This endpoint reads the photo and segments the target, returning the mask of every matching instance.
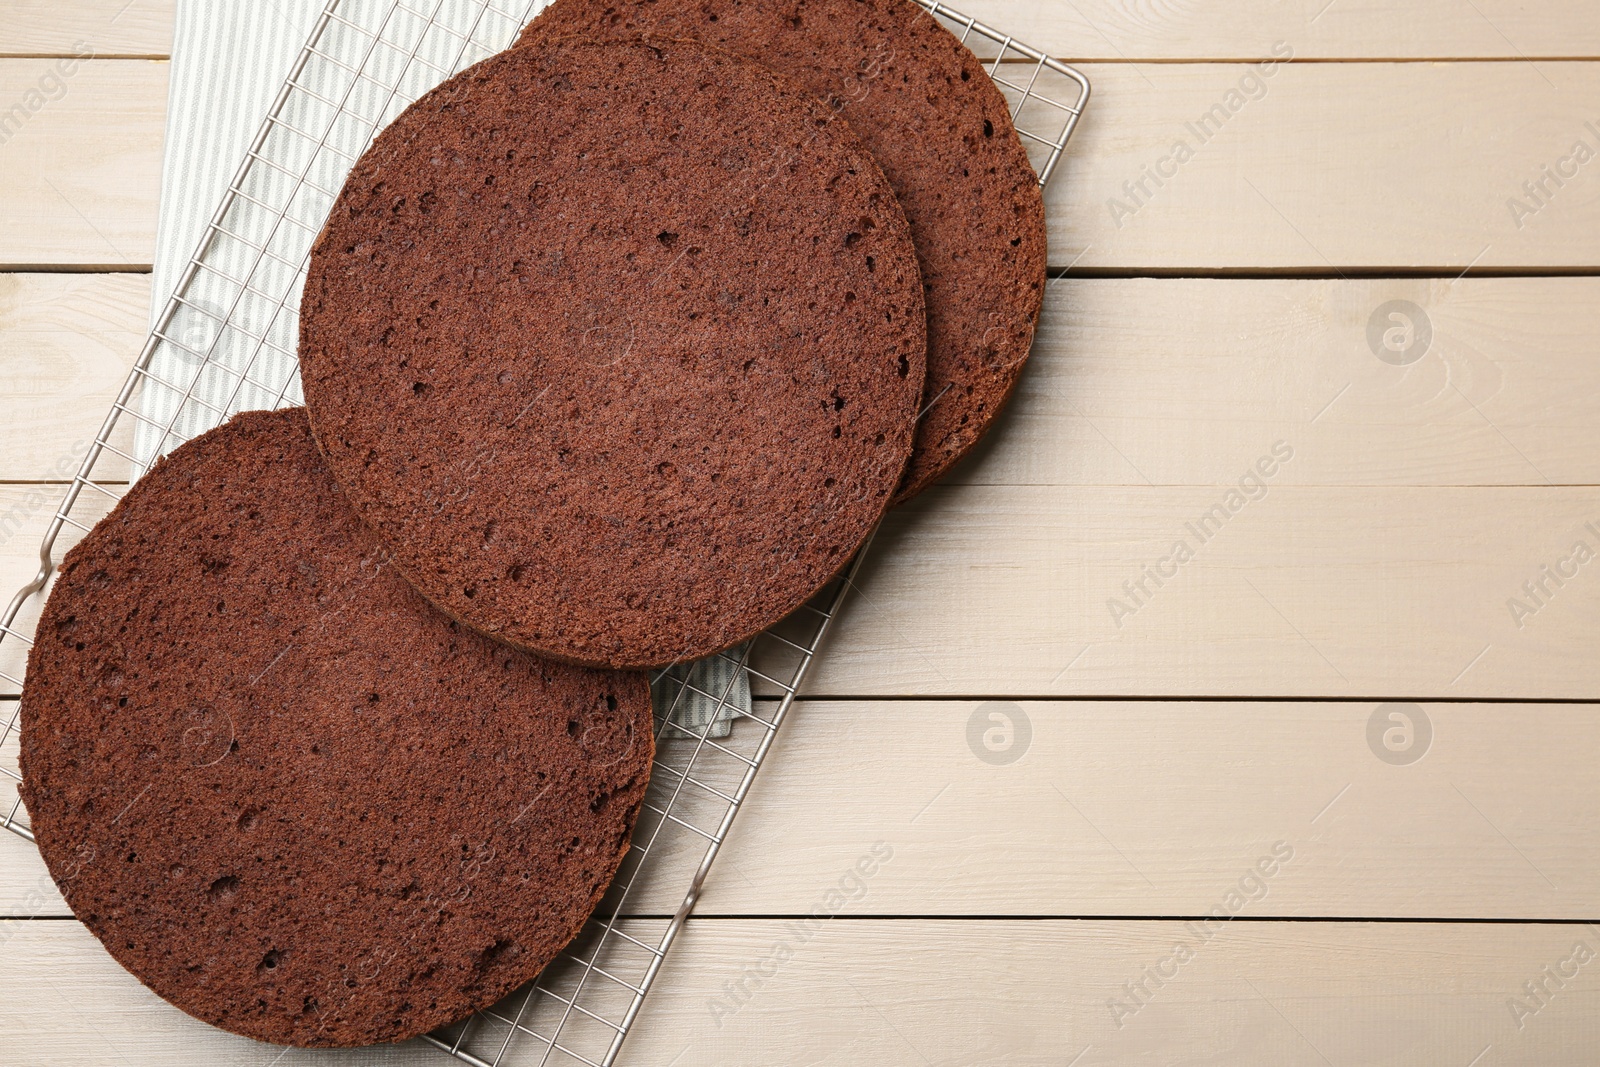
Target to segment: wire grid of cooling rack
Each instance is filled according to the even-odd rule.
[[[979,58],[985,62],[991,78],[1010,100],[1014,125],[1030,155],[1041,186],[1048,185],[1089,100],[1091,89],[1088,79],[1075,68],[935,0],[913,0],[954,33]]]
[[[299,294],[310,250],[349,170],[366,146],[405,106],[451,74],[508,46],[542,0],[329,0],[279,93],[48,528],[40,549],[40,571],[0,615],[0,678],[21,689],[20,650],[31,643],[18,616],[48,586],[57,538],[66,527],[87,532],[79,502],[85,491],[115,501],[123,486],[95,469],[116,456],[137,474],[149,461],[242,410],[301,403],[295,355]],[[610,1067],[696,900],[705,878],[865,556],[864,547],[843,574],[807,607],[713,665],[660,671],[652,680],[659,750],[632,847],[604,901],[580,937],[536,981],[493,1008],[424,1039],[465,1062],[484,1067],[561,1063]],[[1089,98],[1089,82],[1077,71],[933,0],[915,0],[973,49],[1007,97],[1042,186],[1049,182]],[[15,793],[18,704],[14,700],[0,732],[0,773]],[[31,840],[20,798],[13,797],[0,825]],[[734,696],[749,677],[762,693],[752,704]],[[134,421],[133,445],[114,434],[124,416]],[[703,709],[693,716],[681,714],[686,703]]]

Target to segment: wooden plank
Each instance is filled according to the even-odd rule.
[[[863,577],[805,688],[811,696],[992,695],[1355,697],[1378,699],[1593,699],[1600,685],[1592,649],[1600,632],[1600,571],[1589,565],[1600,548],[1600,497],[1593,488],[1309,487],[1278,485],[1254,472],[1280,470],[1293,442],[1279,438],[1238,456],[1231,476],[1214,487],[951,486],[934,489],[887,518]],[[1575,575],[1558,586],[1540,568],[1559,567]]]
[[[1278,39],[1291,43],[1298,58],[1379,59],[1537,59],[1545,57],[1600,56],[1600,23],[1592,6],[1575,0],[1531,6],[1508,0],[1417,0],[1401,6],[1366,0],[1309,0],[1288,4],[1266,0],[1188,0],[1182,5],[1155,6],[1119,0],[1078,0],[1068,5],[1042,6],[1015,0],[963,0],[956,8],[1050,53],[1076,60],[1248,60],[1267,54]],[[174,0],[137,0],[119,13],[125,0],[18,0],[0,32],[0,54],[60,54],[85,39],[104,55],[163,55],[171,45]]]
[[[1274,479],[1274,485],[1491,485],[1600,483],[1600,421],[1593,419],[1592,398],[1599,394],[1600,279],[1329,280],[1081,279],[1068,276],[1051,284],[1033,356],[1007,412],[974,457],[951,474],[950,482],[997,485],[1227,485],[1263,445],[1281,437],[1295,443],[1296,457]],[[1394,301],[1410,301],[1414,328],[1410,350],[1390,353],[1380,338],[1396,325]]]
[[[1467,1064],[1488,1045],[1502,1054],[1496,1062],[1589,1063],[1597,1047],[1591,1014],[1598,1000],[1587,972],[1518,1030],[1504,1002],[1548,966],[1568,958],[1579,939],[1594,953],[1597,935],[1587,928],[1234,924],[1205,944],[1178,923],[845,922],[826,924],[804,945],[781,922],[693,923],[641,1015],[623,1063],[666,1063],[689,1047],[697,1062],[802,1063],[1089,1065],[1194,1062],[1197,1056],[1232,1065]],[[1107,1001],[1133,1002],[1125,987],[1159,965],[1174,975],[1137,1007],[1116,1025]],[[794,957],[775,964],[776,945],[790,945]],[[1174,945],[1190,944],[1188,962],[1176,963]]]
[[[1522,270],[1585,268],[1600,262],[1600,188],[1583,168],[1539,210],[1517,220],[1507,206],[1526,181],[1544,180],[1540,167],[1559,165],[1581,137],[1600,149],[1588,103],[1600,88],[1600,63],[1556,64],[1546,86],[1541,71],[1524,64],[1291,64],[1278,67],[1258,100],[1247,101],[1159,190],[1147,182],[1150,199],[1130,196],[1122,183],[1137,182],[1212,105],[1222,102],[1251,70],[1229,64],[1105,65],[1090,70],[1100,89],[1062,178],[1050,188],[1053,261],[1106,270],[1282,270],[1415,269],[1455,273],[1468,266]],[[151,253],[166,72],[164,64],[110,60],[83,64],[61,99],[44,103],[4,148],[19,163],[0,178],[6,236],[0,240],[0,263],[142,264]],[[0,60],[0,99],[23,99],[47,72],[47,61]],[[1114,221],[1113,199],[1137,210]],[[71,157],[72,169],[47,168],[48,159]],[[1529,93],[1541,96],[1541,108],[1525,115]]]
[[[1063,281],[1055,287],[1038,358],[993,445],[957,478],[982,484],[940,491],[925,520],[896,517],[891,526],[947,546],[914,571],[935,581],[1000,582],[993,594],[974,593],[978,612],[1004,612],[1005,582],[1028,582],[1027,567],[1043,568],[1063,600],[1046,612],[1058,632],[1044,639],[1069,657],[1091,643],[1114,641],[1127,626],[1165,615],[1179,631],[1146,632],[1069,692],[1126,693],[1163,640],[1161,673],[1182,675],[1176,694],[1324,695],[1318,677],[1342,686],[1335,672],[1240,581],[1226,581],[1242,560],[1268,597],[1274,567],[1303,559],[1284,538],[1307,522],[1317,527],[1310,540],[1337,538],[1348,522],[1399,543],[1336,544],[1327,559],[1370,568],[1357,576],[1367,595],[1385,598],[1372,583],[1412,584],[1406,610],[1446,636],[1431,667],[1391,647],[1353,670],[1367,678],[1343,691],[1362,696],[1594,696],[1580,656],[1518,681],[1518,656],[1501,664],[1503,691],[1449,685],[1485,646],[1509,641],[1538,660],[1582,639],[1581,629],[1540,627],[1586,601],[1582,588],[1515,628],[1508,604],[1521,590],[1591,520],[1580,489],[1550,497],[1510,487],[1519,483],[1595,484],[1593,430],[1583,408],[1594,391],[1592,279],[1485,279],[1458,282]],[[1172,545],[1196,519],[1269,453],[1277,440],[1295,449],[1292,461],[1276,465],[1267,495],[1183,572],[1186,580],[1116,627],[1106,603]],[[1443,560],[1407,562],[1405,540],[1444,535],[1450,520],[1404,492],[1361,489],[1375,483],[1427,485],[1481,537],[1461,547],[1490,585],[1466,589]],[[1434,351],[1407,368],[1384,363],[1367,346],[1366,327],[1385,300],[1413,297],[1434,319]],[[1013,635],[988,638],[969,652],[979,661],[999,652],[995,670],[944,689],[925,667],[912,693],[1020,692],[1044,696],[1066,660],[1012,677],[997,668]],[[1231,587],[1221,601],[1253,621],[1214,619],[1203,596],[1176,617],[1166,609],[1192,595],[1196,576]],[[1199,637],[1218,621],[1233,629],[1237,664],[1202,652]],[[1318,593],[1318,609],[1333,608],[1328,624],[1367,633],[1360,606]],[[971,620],[933,612],[948,634],[920,645],[928,656],[971,632]],[[1072,527],[1095,544],[1069,549],[1041,537],[1041,524]],[[999,573],[973,571],[937,524],[980,543],[975,560]],[[1250,674],[1254,656],[1289,641],[1289,659]],[[1504,482],[1508,488],[1479,502],[1458,484]],[[1497,647],[1461,681],[1474,686],[1507,650]],[[1105,528],[1089,531],[1067,508],[1081,506],[1104,516]],[[834,666],[852,653],[834,646],[821,677],[841,679]],[[1302,487],[1344,482],[1349,492],[1303,495]],[[1466,620],[1427,619],[1429,602]],[[1010,654],[1040,650],[1037,631]],[[1073,679],[1096,662],[1102,648],[1068,673]],[[1002,501],[988,513],[959,501]],[[1100,487],[1131,483],[1137,491],[1112,493]],[[1056,502],[1030,509],[1031,493]],[[856,695],[907,691],[849,688]],[[878,632],[862,654],[887,640]]]
[[[0,482],[66,481],[74,476],[140,350],[148,328],[150,283],[148,275],[0,274],[0,425],[6,426],[7,445],[0,457]],[[128,474],[127,462],[106,452],[94,471],[101,480],[124,480]],[[124,452],[130,451],[133,419],[123,418],[112,441]]]
[[[922,1067],[930,1063],[1045,1065],[1189,1062],[1197,1054],[1242,1067],[1326,1067],[1327,1063],[1383,1065],[1540,1063],[1557,1067],[1587,1067],[1596,1057],[1594,955],[1600,936],[1591,928],[1541,925],[1235,923],[1199,930],[1174,922],[839,921],[817,923],[808,936],[781,920],[693,920],[667,962],[625,1046],[621,1063],[883,1064]],[[113,1061],[137,1067],[189,1062],[260,1067],[275,1051],[216,1031],[180,1013],[138,985],[74,922],[7,923],[6,967],[0,970],[0,1019],[14,1061],[39,1067]],[[414,1045],[361,1051],[285,1051],[280,1063],[439,1063],[437,1052]],[[1535,1012],[1523,984],[1543,980],[1553,992]],[[546,1002],[526,1019],[535,1030],[558,1004]],[[1546,967],[1575,972],[1558,987],[1546,977]],[[1531,1013],[1513,1016],[1513,999]]]
[[[1593,488],[1303,487],[1274,485],[1251,472],[1273,457],[1274,442],[1263,442],[1256,453],[1240,456],[1232,487],[939,487],[889,516],[860,586],[806,685],[810,695],[869,697],[922,695],[1354,697],[1376,699],[1593,699],[1599,686],[1591,650],[1600,627],[1600,589],[1589,566],[1600,547],[1600,503]],[[6,575],[24,580],[33,570],[29,540],[15,538],[0,549]],[[0,494],[9,511],[24,502],[25,492],[15,486]],[[0,671],[19,667],[0,645]],[[1542,567],[1570,572],[1559,587]],[[42,528],[47,508],[25,515]]]
[[[175,0],[9,0],[5,20],[0,26],[0,56],[73,55],[89,50],[100,56],[166,57],[171,51]]]
[[[1456,275],[1470,266],[1521,271],[1600,265],[1600,162],[1600,114],[1592,105],[1600,91],[1600,64],[1462,63],[1433,64],[1280,64],[1265,78],[1253,67],[1232,64],[1088,65],[1096,96],[1047,195],[1053,264],[1122,271],[1262,270],[1327,274],[1355,269],[1420,270]],[[1523,182],[1547,182],[1542,207],[1530,198]],[[1559,188],[1543,174],[1546,166],[1569,172]],[[1580,140],[1591,165],[1579,165],[1573,155]],[[1525,206],[1519,214],[1507,206],[1519,197]]]
[[[1035,353],[1010,408],[976,458],[952,473],[951,482],[1022,485],[1200,485],[1229,480],[1239,457],[1277,434],[1305,444],[1278,482],[1297,485],[1437,485],[1594,484],[1600,481],[1600,423],[1591,416],[1589,398],[1600,392],[1600,363],[1590,357],[1600,332],[1600,279],[1339,280],[1068,279],[1052,283]],[[17,428],[0,460],[0,481],[55,479],[62,458],[92,435],[143,339],[149,284],[140,276],[0,276],[0,423]],[[1410,300],[1424,311],[1431,340],[1406,367],[1383,362],[1367,343],[1368,323],[1390,324],[1382,309],[1392,300]],[[102,476],[118,477],[126,467],[108,461]]]
[[[1600,805],[1586,772],[1600,737],[1596,706],[1439,705],[1387,709],[1378,716],[1387,731],[1396,711],[1412,723],[1411,748],[1379,757],[1367,742],[1374,703],[918,702],[804,702],[782,735],[706,887],[699,914],[805,914],[843,883],[856,915],[1051,915],[1186,916],[1211,914],[1245,879],[1250,916],[1573,918],[1589,916],[1600,881]],[[892,846],[894,857],[862,887],[847,872],[879,840]],[[1271,878],[1249,874],[1265,858]]]
[[[697,915],[806,914],[842,885],[852,915],[1203,916],[1218,908],[1247,917],[1574,918],[1589,915],[1600,884],[1600,800],[1586,771],[1600,745],[1600,709],[1593,705],[1434,705],[1378,710],[1371,703],[920,702],[804,702],[785,728],[705,887]],[[644,877],[630,894],[628,915],[668,915],[677,909],[705,841],[685,829],[647,817],[634,840],[657,856],[662,874]],[[68,916],[32,844],[0,833],[0,916]],[[736,768],[709,749],[696,758],[695,780],[722,786]],[[706,796],[690,789],[677,802],[698,826],[715,821]],[[893,851],[867,882],[849,873],[881,841]],[[1367,736],[1375,713],[1383,730],[1411,730],[1391,737],[1395,753]],[[1228,908],[1242,881],[1244,900]]]
[[[153,255],[169,65],[164,61],[96,60],[71,64],[64,60],[0,59],[0,251],[0,267],[15,269],[32,265],[126,268],[148,268]],[[72,73],[63,75],[57,67],[69,65]]]
[[[1411,0],[1403,5],[1370,0],[1185,0],[1181,3],[1139,3],[1128,0],[1078,0],[1058,5],[1043,5],[1023,0],[960,0],[957,9],[1053,55],[1080,61],[1199,60],[1247,60],[1269,55],[1275,42],[1287,42],[1299,59],[1527,59],[1600,56],[1600,14],[1583,0],[1528,5],[1512,0]]]

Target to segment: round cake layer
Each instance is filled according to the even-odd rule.
[[[492,1004],[536,975],[580,929],[616,872],[644,795],[654,746],[646,676],[553,665],[491,642],[437,613],[398,576],[377,539],[349,509],[316,449],[302,409],[242,414],[163,459],[64,560],[30,656],[21,708],[22,792],[39,846],[69,905],[115,958],[158,994],[203,1021],[261,1040],[290,1045],[354,1045],[404,1040]]]
[[[758,60],[839,111],[880,164],[909,218],[926,292],[929,337],[927,382],[914,451],[896,502],[910,498],[940,477],[978,442],[1007,399],[1028,356],[1044,293],[1047,246],[1041,190],[1002,94],[970,51],[921,7],[907,0],[558,0],[524,30],[524,43],[568,34],[622,38],[643,33],[690,38]]]
[[[712,654],[748,638],[794,610],[838,572],[882,516],[906,466],[924,374],[926,316],[906,219],[875,162],[831,112],[759,65],[692,42],[667,40],[605,44],[567,38],[511,50],[461,73],[405,111],[355,167],[314,250],[303,302],[301,360],[311,425],[335,475],[415,587],[456,619],[525,649],[573,663],[613,667],[656,666]]]

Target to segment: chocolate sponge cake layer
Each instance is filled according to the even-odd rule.
[[[302,308],[301,362],[311,425],[336,477],[415,587],[454,618],[518,647],[568,662],[601,667],[656,666],[717,653],[788,615],[837,573],[881,517],[906,467],[924,374],[926,314],[906,217],[875,162],[831,111],[758,64],[689,41],[607,43],[566,38],[513,49],[469,69],[422,98],[382,134],[354,169],[314,250]]]
[[[881,165],[909,218],[926,290],[929,338],[925,409],[898,502],[908,499],[939,478],[979,441],[1013,389],[1029,352],[1043,297],[1047,251],[1041,191],[1002,95],[974,55],[912,0],[557,0],[524,30],[523,43],[569,34],[620,38],[645,33],[690,38],[758,60],[839,110]]]
[[[353,1045],[404,1040],[488,1006],[533,977],[579,930],[616,872],[644,795],[653,747],[646,676],[551,665],[479,637],[435,611],[396,574],[379,542],[347,507],[314,444],[302,409],[243,414],[164,458],[66,558],[37,630],[21,705],[22,792],[41,851],[73,911],[123,965],[158,994],[199,1019],[252,1038],[289,1045]]]

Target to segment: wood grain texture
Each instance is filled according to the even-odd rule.
[[[150,283],[148,275],[0,274],[0,425],[6,426],[7,445],[0,457],[0,482],[70,481],[97,434],[143,344],[148,326]],[[105,452],[94,470],[100,480],[123,480],[129,475],[126,460]],[[112,444],[129,454],[134,420],[120,419]]]
[[[1386,763],[1368,745],[1371,703],[1025,702],[803,702],[782,734],[706,885],[697,916],[806,914],[842,887],[850,915],[1203,916],[1216,910],[1248,917],[1579,918],[1589,915],[1600,876],[1600,804],[1588,768],[1600,746],[1600,719],[1593,705],[1430,705],[1382,712],[1383,729],[1410,727],[1415,764]],[[703,852],[703,839],[647,816],[638,836],[675,877],[645,877],[630,895],[629,915],[671,915],[683,898],[682,870]],[[0,916],[68,916],[31,843],[0,834]],[[708,749],[696,761],[695,780],[726,786],[737,768]],[[850,871],[882,841],[894,857],[865,881]],[[981,760],[968,735],[975,717],[1006,764]],[[678,800],[682,814],[707,798],[692,789]],[[709,805],[691,821],[711,824]]]
[[[1600,688],[1591,651],[1600,632],[1600,493],[1591,487],[1281,487],[1253,474],[1274,441],[1238,456],[1231,478],[1213,487],[956,486],[937,488],[889,515],[854,595],[804,687],[812,695],[1346,696],[1379,699],[1592,699]],[[1575,575],[1557,587],[1539,568],[1561,567]],[[1546,592],[1529,594],[1523,585],[1543,581]]]
[[[175,0],[9,0],[0,29],[0,54],[11,56],[79,54],[87,48],[101,56],[166,57],[172,45]]]
[[[1201,60],[1255,59],[1268,54],[1276,41],[1290,42],[1297,57],[1307,59],[1538,59],[1542,57],[1600,57],[1600,15],[1583,0],[1525,4],[1512,0],[1410,0],[1402,4],[1373,0],[1078,0],[1044,4],[1021,0],[961,0],[955,8],[1053,55],[1078,61]]]
[[[1239,64],[1109,65],[1091,68],[1098,92],[1061,179],[1051,186],[1052,263],[1107,270],[1264,270],[1326,273],[1354,269],[1409,269],[1455,274],[1468,267],[1528,270],[1583,267],[1600,260],[1600,186],[1583,167],[1538,210],[1515,219],[1508,206],[1546,167],[1561,165],[1581,138],[1600,151],[1600,138],[1584,124],[1600,121],[1590,103],[1600,88],[1600,63],[1571,63],[1536,69],[1525,64],[1284,64],[1202,145],[1187,128],[1253,73]],[[2,149],[20,164],[2,171],[0,263],[145,264],[151,255],[166,70],[161,63],[99,61],[82,64],[59,100],[45,101]],[[0,60],[0,98],[24,99],[48,75],[49,60]],[[1184,137],[1195,153],[1163,186],[1134,197],[1123,185],[1140,181]],[[74,158],[72,168],[44,167],[53,158]],[[1113,219],[1113,201],[1135,210]],[[1542,98],[1530,116],[1529,94]]]
[[[1591,485],[1600,482],[1600,424],[1593,416],[1593,398],[1600,394],[1600,364],[1592,356],[1600,330],[1600,279],[1586,278],[1310,280],[1082,279],[1069,276],[1051,283],[1033,355],[1008,409],[976,453],[947,482],[993,485],[1225,485],[1266,445],[1279,438],[1293,442],[1297,456],[1273,478],[1273,485]],[[1384,361],[1369,343],[1369,327],[1395,328],[1384,309],[1394,300],[1411,301],[1423,314],[1414,327],[1432,334],[1425,346],[1415,332],[1403,367]]]
[[[39,265],[147,269],[153,256],[168,72],[166,61],[128,60],[90,60],[72,65],[69,60],[0,59],[0,270]]]
[[[1595,1054],[1593,982],[1574,987],[1518,1030],[1504,1002],[1545,967],[1566,958],[1580,938],[1594,951],[1595,934],[1587,928],[1235,924],[1205,944],[1177,923],[955,923],[835,922],[795,949],[795,955],[719,1028],[711,1006],[749,967],[770,959],[787,932],[781,923],[709,922],[694,925],[662,977],[660,994],[647,1003],[624,1063],[666,1063],[688,1046],[698,1061],[774,1064],[865,1063],[905,1065],[991,1063],[1060,1067],[1078,1056],[1077,1065],[1216,1062],[1234,1065],[1467,1064],[1488,1045],[1500,1050],[1499,1063],[1583,1064]],[[1159,965],[1172,972],[1175,944],[1191,944],[1192,958],[1117,1027],[1107,1000],[1132,1001],[1124,987]]]
[[[1591,651],[1600,626],[1600,572],[1578,556],[1600,552],[1600,499],[1594,488],[1300,487],[1263,482],[1265,488],[960,486],[937,488],[889,516],[860,582],[805,687],[809,696],[982,696],[1355,697],[1372,699],[1593,700],[1599,687]],[[20,514],[29,533],[0,545],[0,578],[13,588],[34,573],[34,544],[60,492],[10,486],[0,491],[0,515]],[[15,674],[22,662],[11,641],[0,645],[0,670]],[[1258,454],[1239,457],[1241,480],[1273,447],[1264,442]],[[81,521],[91,524],[108,501],[86,497]],[[1559,587],[1541,568],[1573,571]],[[37,608],[30,605],[19,622],[30,628]],[[1178,561],[1180,541],[1191,557]]]
[[[1433,734],[1413,765],[1387,764],[1367,746],[1373,704],[1114,702],[803,702],[734,828],[700,906],[701,913],[805,914],[841,883],[857,895],[848,871],[876,840],[890,843],[896,854],[851,902],[852,915],[1205,915],[1246,881],[1244,914],[1259,916],[1587,917],[1600,879],[1600,805],[1586,773],[1600,738],[1595,706],[1437,705],[1403,711]],[[974,717],[999,751],[1016,762],[990,765],[977,757],[970,738]],[[1269,879],[1250,878],[1252,868],[1275,851],[1292,853]]]
[[[1328,1064],[1524,1064],[1587,1067],[1600,1051],[1592,1021],[1600,999],[1584,965],[1544,1007],[1517,1023],[1507,1002],[1570,957],[1580,941],[1593,953],[1600,936],[1588,927],[1526,925],[1232,923],[1199,933],[1179,922],[1090,922],[837,921],[817,923],[807,940],[780,920],[691,920],[623,1049],[621,1064],[717,1063],[906,1065],[991,1063],[1035,1067],[1210,1061],[1245,1067],[1324,1067]],[[206,1028],[142,989],[76,922],[5,923],[7,967],[0,969],[0,1020],[12,1062],[38,1067],[77,1067],[82,1063],[351,1064],[444,1062],[415,1043],[390,1050],[283,1052]],[[1150,991],[1136,1000],[1127,987],[1137,981]],[[1181,943],[1189,948],[1181,964],[1173,949]],[[525,1020],[537,1030],[544,1011]]]
[[[1085,70],[1096,90],[1060,175],[1047,190],[1052,264],[1083,269],[1184,271],[1255,270],[1325,274],[1358,269],[1433,271],[1453,276],[1470,267],[1515,270],[1592,267],[1600,261],[1600,161],[1581,166],[1570,158],[1578,141],[1600,157],[1600,63],[1288,64],[1261,78],[1254,67],[1230,64],[1088,65]],[[1544,166],[1572,172],[1536,212],[1522,183],[1543,180]],[[1515,217],[1507,202],[1522,196],[1530,213]],[[1195,130],[1212,113],[1206,132]]]
[[[1592,484],[1600,481],[1600,423],[1592,417],[1592,397],[1600,392],[1600,365],[1591,356],[1600,328],[1600,280],[1589,278],[1422,280],[1067,279],[1051,283],[1034,355],[1007,412],[974,458],[952,473],[949,482],[994,485],[1208,485],[1231,480],[1240,457],[1279,435],[1305,446],[1274,482],[1297,485],[1455,485]],[[55,479],[61,458],[93,434],[144,338],[148,281],[138,276],[0,275],[0,423],[23,429],[0,457],[0,481]],[[1411,366],[1380,361],[1368,343],[1367,327],[1388,301],[1409,299],[1424,310],[1433,339]],[[125,467],[108,460],[100,476],[116,479]]]
[[[1502,0],[1418,0],[1402,5],[1372,0],[1318,0],[1225,2],[1221,0],[1074,0],[1070,3],[1041,5],[1017,0],[962,0],[957,9],[1056,55],[1080,61],[1250,59],[1266,54],[1276,40],[1290,41],[1301,58],[1484,59],[1537,59],[1545,57],[1600,57],[1600,22],[1593,8],[1579,0],[1531,5]],[[172,41],[173,0],[95,0],[16,0],[0,33],[0,54],[61,54],[83,39],[107,55],[165,55]]]
[[[962,485],[937,488],[888,517],[855,595],[806,686],[811,695],[1345,696],[1378,699],[1593,699],[1598,685],[1591,649],[1600,627],[1600,589],[1592,564],[1600,544],[1600,496],[1593,487],[1306,487],[1275,483],[1259,470],[1290,468],[1303,450],[1283,437],[1238,456],[1231,478],[1211,487],[1093,487]],[[5,573],[25,579],[32,572],[31,551],[15,538],[4,547]],[[13,512],[33,491],[14,486],[0,500]],[[42,528],[47,507],[30,514]]]

